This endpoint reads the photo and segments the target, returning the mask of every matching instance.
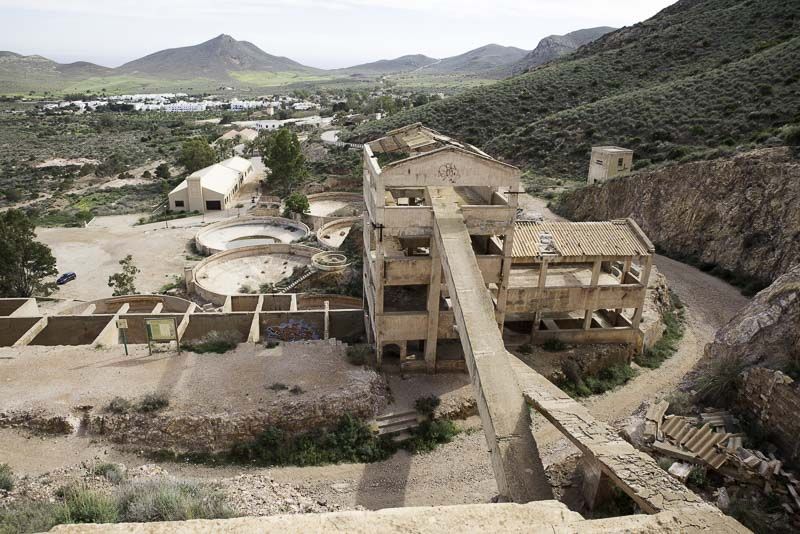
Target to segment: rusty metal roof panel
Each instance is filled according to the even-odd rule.
[[[636,257],[649,255],[647,244],[642,242],[637,233],[626,219],[600,222],[522,221],[517,221],[513,246],[513,257],[537,257],[542,256],[541,234],[548,234],[552,235],[555,248],[558,255],[564,257],[605,256]]]

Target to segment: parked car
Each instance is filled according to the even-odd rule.
[[[71,281],[76,279],[76,273],[72,272],[69,272],[62,274],[56,281],[58,285],[63,285]]]

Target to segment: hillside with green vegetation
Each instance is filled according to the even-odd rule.
[[[645,22],[610,33],[572,55],[492,86],[479,87],[452,98],[403,112],[381,121],[364,124],[349,135],[349,139],[367,140],[399,126],[417,121],[467,141],[538,174],[571,178],[583,177],[592,145],[614,144],[634,149],[638,168],[658,163],[713,157],[737,147],[773,143],[800,120],[800,3],[780,0],[681,0]]]

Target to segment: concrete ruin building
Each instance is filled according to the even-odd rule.
[[[225,210],[233,207],[236,201],[236,195],[245,181],[253,174],[254,170],[252,163],[248,160],[238,156],[234,156],[223,161],[196,171],[190,175],[170,192],[168,196],[169,208],[174,211],[197,211],[201,212]]]
[[[367,207],[364,217],[364,287],[368,321],[367,330],[376,348],[378,365],[396,355],[403,370],[423,369],[429,371],[465,368],[464,356],[455,340],[460,339],[452,296],[442,277],[442,266],[447,261],[435,239],[435,203],[449,204],[463,217],[466,232],[460,235],[479,265],[481,286],[490,294],[495,322],[501,333],[506,321],[527,322],[533,343],[556,339],[571,343],[627,343],[641,347],[642,336],[639,329],[654,247],[633,220],[587,223],[515,221],[520,170],[493,158],[473,147],[416,124],[393,131],[364,147],[364,195]]]
[[[588,177],[588,183],[591,184],[603,182],[611,178],[627,174],[632,170],[633,156],[632,150],[614,146],[599,146],[592,148]]]

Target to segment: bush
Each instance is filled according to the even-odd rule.
[[[646,349],[640,354],[633,359],[640,366],[652,369],[658,368],[665,360],[669,358],[677,351],[679,343],[683,336],[684,332],[684,313],[682,305],[676,295],[672,294],[672,300],[673,304],[672,309],[666,310],[662,312],[662,320],[666,327],[661,339],[651,347]]]
[[[605,392],[625,383],[636,375],[636,371],[627,364],[623,363],[608,367],[599,372],[597,376],[584,376],[576,362],[568,359],[562,363],[562,369],[565,379],[559,386],[568,394],[574,397],[584,397]]]
[[[65,504],[40,501],[35,502],[24,501],[10,505],[6,508],[0,508],[0,532],[7,534],[29,532],[45,532],[62,523],[69,522],[69,513]]]
[[[195,519],[208,519],[232,517],[232,513],[226,505],[222,494],[196,484],[164,480],[157,480],[140,483],[133,483],[122,487],[117,497],[120,516],[124,522],[181,521]]]
[[[242,342],[242,337],[240,333],[236,331],[211,331],[197,341],[183,343],[182,348],[189,351],[201,354],[206,353],[213,353],[222,354],[237,347],[238,343]]]
[[[527,343],[520,345],[517,350],[521,353],[524,354],[531,354],[533,350],[533,348],[531,344]]]
[[[67,509],[67,517],[65,523],[112,523],[117,521],[119,515],[115,500],[111,497],[78,485],[64,488],[60,491]]]
[[[116,484],[123,480],[124,476],[124,473],[122,469],[119,465],[111,463],[99,463],[92,469],[92,473],[97,476],[102,476],[111,482]]]
[[[701,489],[706,487],[708,483],[706,472],[705,468],[699,466],[695,466],[690,472],[687,478],[687,484]]]
[[[139,403],[137,407],[138,412],[147,413],[158,411],[165,408],[169,405],[169,399],[165,393],[151,393],[145,395]]]
[[[365,344],[349,345],[346,354],[346,358],[350,364],[359,366],[364,365],[367,363],[372,352],[372,348],[368,345]]]
[[[428,417],[431,417],[440,404],[441,402],[439,397],[435,395],[430,395],[422,397],[416,399],[414,405],[417,412]]]
[[[698,399],[703,402],[709,403],[719,406],[727,406],[735,395],[738,378],[748,365],[738,356],[728,356],[715,358],[709,362],[699,370],[696,380],[696,387]]]
[[[557,339],[548,339],[543,343],[543,347],[545,351],[555,352],[565,350],[566,346],[563,342]]]
[[[289,389],[290,393],[297,395],[304,393],[304,390],[298,385],[296,385]]]
[[[310,209],[308,198],[301,193],[293,193],[287,197],[284,202],[285,206],[283,213],[283,217],[290,217],[294,214],[302,214],[307,213]]]
[[[120,414],[126,413],[130,411],[132,407],[130,401],[121,397],[117,396],[112,399],[106,407],[106,411],[111,413]]]
[[[0,490],[11,491],[14,486],[14,477],[13,472],[9,465],[1,462],[0,467]]]
[[[425,421],[418,427],[412,431],[412,437],[404,444],[404,448],[415,453],[430,452],[439,444],[449,443],[459,432],[458,428],[451,420],[436,420],[432,421]]]
[[[253,442],[239,444],[233,447],[228,455],[228,459],[239,462],[253,463],[261,466],[284,465],[294,465],[303,466],[347,462],[361,463],[384,460],[394,452],[395,448],[390,440],[376,436],[368,425],[350,415],[344,415],[332,430],[320,429],[289,437],[281,428],[269,427]]]

